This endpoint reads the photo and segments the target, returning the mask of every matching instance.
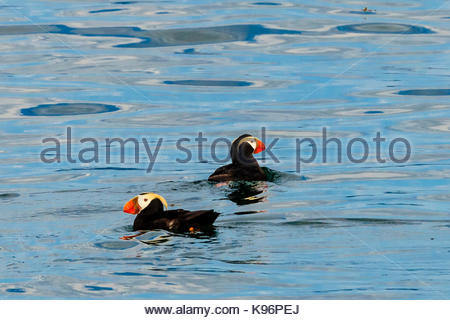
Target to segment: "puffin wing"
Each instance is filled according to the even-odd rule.
[[[233,180],[233,171],[234,167],[233,164],[230,164],[220,167],[214,171],[214,173],[209,176],[208,180],[211,181],[228,181]]]
[[[199,226],[205,226],[210,225],[216,220],[220,213],[216,212],[213,210],[200,210],[198,211],[189,211],[183,214],[180,218],[181,221],[187,225],[192,226],[192,225]]]

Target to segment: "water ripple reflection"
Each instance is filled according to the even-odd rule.
[[[425,96],[443,96],[450,95],[450,89],[412,89],[410,90],[404,90],[398,91],[398,93],[396,94],[402,95],[406,95]]]
[[[45,104],[39,105],[35,107],[21,109],[21,114],[25,116],[70,116],[74,115],[95,114],[108,112],[112,112],[120,110],[117,106],[104,104],[88,103],[60,103],[56,104]]]
[[[424,34],[435,33],[432,30],[424,27],[404,24],[390,23],[365,23],[363,24],[357,24],[338,26],[336,30],[347,32],[363,33],[396,34]]]
[[[71,35],[76,35],[92,37],[123,37],[140,39],[142,42],[115,45],[116,47],[127,48],[141,48],[156,47],[218,43],[240,41],[250,41],[254,40],[256,36],[275,34],[301,34],[301,31],[282,29],[267,28],[261,25],[256,25],[249,24],[245,25],[234,25],[211,27],[174,29],[162,30],[146,30],[136,27],[93,27],[79,28],[69,27],[65,25],[38,25],[32,26],[26,25],[0,26],[0,35],[11,35],[45,33],[51,33]]]

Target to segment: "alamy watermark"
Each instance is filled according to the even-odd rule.
[[[369,159],[369,155],[374,153],[376,162],[383,163],[390,161],[397,163],[405,163],[410,159],[412,151],[411,143],[405,138],[397,137],[389,141],[378,132],[369,141],[360,137],[353,138],[345,142],[339,138],[330,136],[326,127],[321,130],[322,135],[320,139],[315,139],[308,137],[300,137],[293,139],[295,153],[291,153],[295,160],[296,172],[300,173],[302,164],[308,164],[316,161],[329,162],[329,156],[333,155],[338,163],[342,163],[344,153],[350,163],[363,163]],[[119,137],[107,138],[103,141],[90,137],[86,137],[79,140],[79,144],[83,146],[77,150],[73,147],[72,129],[69,125],[66,129],[66,140],[64,144],[60,139],[49,137],[41,140],[45,147],[40,154],[41,161],[45,163],[60,163],[63,159],[62,146],[65,146],[66,161],[70,163],[99,163],[101,159],[107,164],[111,164],[111,150],[115,147],[119,148],[118,159],[120,163],[125,163],[127,158],[135,163],[141,163],[141,151],[143,146],[145,153],[145,160],[148,164],[147,173],[151,172],[157,160],[158,155],[164,142],[164,138],[159,137],[151,143],[145,136],[139,140],[133,137],[123,138]],[[196,138],[181,137],[176,140],[175,146],[179,155],[173,160],[179,163],[186,163],[194,160],[193,149],[196,149],[196,161],[207,162],[209,158],[216,163],[223,164],[231,161],[229,151],[222,152],[230,149],[233,140],[226,137],[221,137],[209,140],[202,131],[198,133]],[[264,157],[258,160],[263,163],[269,158],[276,163],[280,162],[274,151],[276,145],[281,138],[275,137],[268,141],[265,127],[261,127],[261,133],[258,137],[265,145]],[[126,158],[127,150],[134,156]],[[402,148],[401,152],[396,152],[396,148]],[[217,153],[218,148],[222,150],[221,155]],[[383,153],[388,155],[387,159],[382,157]],[[104,150],[104,154],[100,154],[100,150]],[[317,157],[320,151],[321,157]],[[209,157],[205,156],[209,153]]]

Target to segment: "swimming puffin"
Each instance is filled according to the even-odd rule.
[[[265,150],[265,145],[258,139],[248,134],[244,134],[233,141],[230,150],[230,155],[233,163],[218,168],[213,174],[209,176],[208,180],[211,181],[221,182],[241,180],[252,181],[267,181],[267,174],[262,170],[257,161],[253,156],[253,155]]]
[[[126,203],[123,209],[124,212],[136,215],[133,226],[133,231],[141,230],[162,229],[173,231],[192,231],[198,228],[209,226],[214,222],[220,213],[210,210],[189,211],[181,209],[171,210],[164,211],[164,206],[167,210],[168,206],[166,200],[160,195],[153,193],[141,193],[141,194],[133,198]]]

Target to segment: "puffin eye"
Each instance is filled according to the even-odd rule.
[[[147,202],[149,200],[146,198],[144,198],[144,202]]]

